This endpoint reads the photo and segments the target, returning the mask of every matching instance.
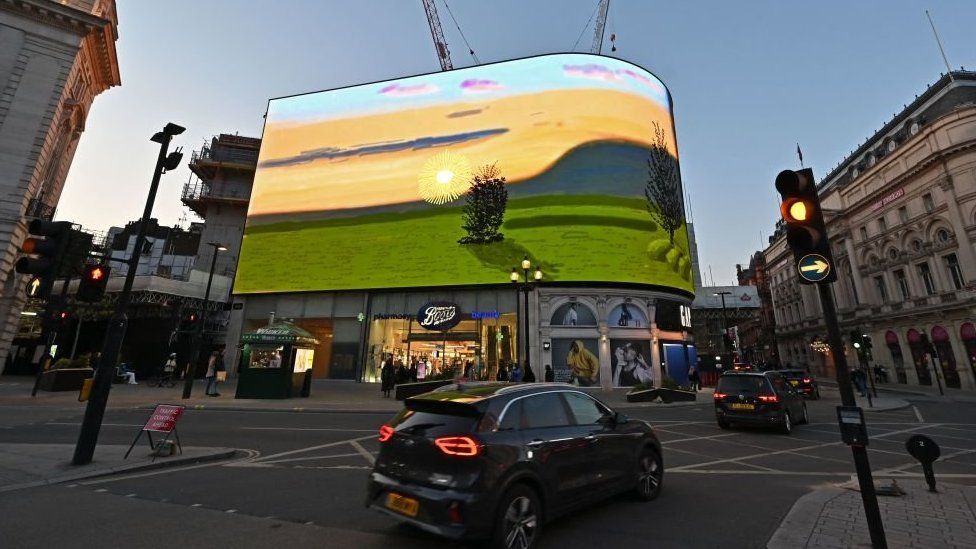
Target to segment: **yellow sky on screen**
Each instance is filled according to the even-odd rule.
[[[482,99],[372,115],[307,123],[269,123],[264,133],[260,162],[286,159],[307,151],[330,147],[344,150],[371,143],[412,140],[419,137],[448,135],[503,128],[509,131],[451,145],[327,159],[274,167],[260,167],[256,174],[248,216],[380,206],[421,200],[417,180],[427,160],[445,150],[465,156],[473,167],[496,163],[511,185],[543,171],[573,147],[596,141],[618,140],[647,145],[655,122],[665,128],[669,137],[673,135],[669,111],[641,95],[599,88],[549,91],[503,97],[495,100]],[[480,110],[477,114],[449,117],[451,113]],[[675,150],[669,138],[669,149]]]

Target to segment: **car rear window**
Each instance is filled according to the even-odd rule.
[[[744,393],[755,394],[769,391],[769,387],[764,376],[752,376],[734,375],[732,376],[724,376],[720,377],[716,391],[726,393]]]
[[[473,407],[439,406],[434,403],[416,404],[408,403],[407,407],[394,417],[388,424],[398,432],[415,435],[431,437],[474,432],[481,415]]]

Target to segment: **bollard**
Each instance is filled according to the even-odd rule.
[[[935,479],[932,465],[940,456],[940,450],[938,445],[931,439],[923,435],[915,435],[906,440],[906,448],[910,455],[919,461],[922,465],[924,476],[930,492],[937,492]]]

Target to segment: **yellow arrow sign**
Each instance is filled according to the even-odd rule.
[[[821,274],[829,268],[829,264],[823,261],[819,260],[815,260],[812,264],[808,265],[804,265],[800,267],[800,271],[807,272],[812,271],[818,273],[816,274]]]
[[[27,293],[28,297],[35,297],[40,289],[41,284],[41,280],[38,278],[33,278],[28,282],[27,289]]]

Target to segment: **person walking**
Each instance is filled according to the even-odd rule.
[[[544,382],[554,382],[554,372],[550,364],[545,364]]]
[[[690,384],[692,389],[697,392],[701,389],[700,378],[697,370],[695,367],[691,367],[688,374]]]
[[[206,375],[207,380],[206,393],[207,396],[215,397],[220,395],[217,391],[217,378],[219,354],[218,351],[213,351],[208,361],[208,365]],[[221,370],[223,369],[221,364]]]
[[[517,362],[513,366],[510,377],[512,382],[522,382],[522,371]]]
[[[523,376],[521,380],[527,383],[536,383],[536,378],[533,371],[527,361],[524,371]]]
[[[500,363],[498,369],[496,377],[496,381],[504,382],[509,380],[508,372],[507,371],[507,367],[504,363]]]
[[[388,398],[394,387],[394,379],[395,371],[392,359],[389,357],[383,361],[381,369],[381,389],[383,393],[383,396]]]

